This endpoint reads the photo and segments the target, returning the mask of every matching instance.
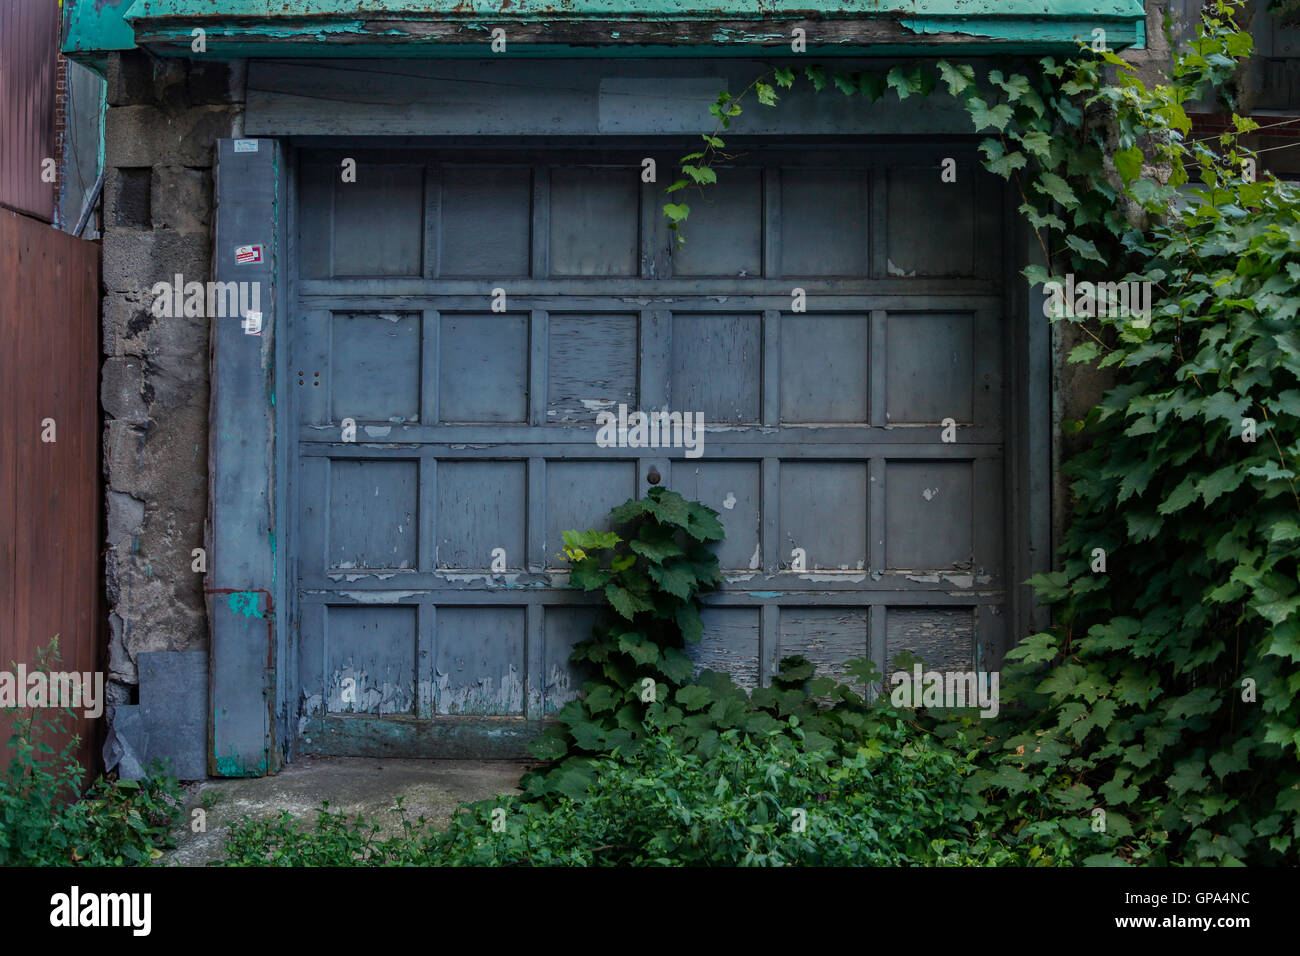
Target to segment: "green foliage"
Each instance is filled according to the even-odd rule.
[[[1040,835],[1066,825],[1069,806],[1102,807],[1112,832],[1140,819],[1149,833],[1167,835],[1169,860],[1190,863],[1296,863],[1300,858],[1300,705],[1300,647],[1296,467],[1300,444],[1300,342],[1294,330],[1300,278],[1293,254],[1300,236],[1300,195],[1288,184],[1244,179],[1234,133],[1213,143],[1189,141],[1182,103],[1207,83],[1221,79],[1250,48],[1224,12],[1208,17],[1198,43],[1176,65],[1170,85],[1148,88],[1127,65],[1115,64],[1119,80],[1107,86],[1089,69],[1075,69],[1074,80],[1090,106],[1107,109],[1122,148],[1114,156],[1121,182],[1074,176],[1079,210],[1126,205],[1143,213],[1141,229],[1121,210],[1087,226],[1088,246],[1064,237],[1076,267],[1094,256],[1154,286],[1150,321],[1100,315],[1095,344],[1075,357],[1118,369],[1119,380],[1081,426],[1088,447],[1068,464],[1076,506],[1062,549],[1062,570],[1033,582],[1056,607],[1058,627],[1013,651],[1012,691],[1032,717],[1002,729],[1004,748],[1028,748],[986,778],[1010,814],[1030,819]],[[1202,183],[1175,205],[1174,188],[1189,181],[1193,170]],[[1106,573],[1091,569],[1096,547],[1108,553]],[[1247,418],[1257,419],[1257,440],[1249,441]]]
[[[807,744],[797,717],[779,727],[756,735],[732,728],[720,734],[712,754],[686,750],[674,733],[649,734],[636,754],[615,753],[592,760],[590,790],[576,798],[560,793],[544,799],[505,799],[472,805],[458,814],[446,836],[430,844],[427,862],[466,865],[623,865],[714,866],[972,864],[1020,862],[980,830],[963,787],[972,765],[954,749],[918,741],[899,721],[874,721],[871,735],[848,755]],[[504,808],[499,831],[492,828],[492,811]]]
[[[245,816],[231,826],[225,840],[223,857],[211,865],[235,867],[250,866],[356,866],[413,865],[422,861],[426,845],[437,837],[423,816],[413,821],[408,819],[400,798],[393,809],[399,821],[394,833],[387,830],[377,820],[359,815],[350,819],[344,814],[330,810],[328,801],[322,803],[309,827],[288,812],[282,809],[274,818],[257,819]]]
[[[627,865],[809,865],[1020,864],[1028,860],[983,831],[965,787],[974,769],[969,751],[918,735],[894,712],[881,707],[868,722],[860,744],[843,757],[833,749],[812,746],[796,716],[763,733],[724,730],[711,753],[685,750],[677,736],[666,732],[650,732],[634,755],[619,751],[590,760],[591,790],[574,796],[563,793],[521,797],[502,796],[460,808],[444,833],[405,817],[399,804],[400,827],[384,829],[375,819],[349,818],[324,806],[307,827],[285,812],[267,821],[245,818],[231,828],[222,865],[470,865],[474,866]]]
[[[182,805],[178,783],[155,766],[143,782],[98,779],[83,796],[80,789],[84,772],[77,760],[79,738],[66,732],[65,721],[74,716],[70,710],[14,710],[6,708],[4,713],[16,715],[9,740],[10,762],[0,779],[0,866],[142,865],[162,854],[159,848],[174,845],[168,833],[180,817]],[[39,654],[34,670],[49,670],[58,662],[57,639]],[[51,740],[64,742],[57,751]]]
[[[552,760],[574,752],[597,753],[616,746],[634,753],[643,734],[646,717],[664,710],[664,700],[689,679],[694,669],[685,653],[686,643],[698,641],[702,635],[700,594],[716,586],[723,578],[709,544],[721,540],[724,533],[716,511],[659,486],[642,499],[627,501],[611,511],[611,523],[623,533],[565,531],[563,558],[571,564],[570,585],[599,595],[608,611],[589,639],[576,645],[571,659],[595,678],[585,683],[586,699],[569,702],[558,714],[559,720],[533,747],[537,756]]]
[[[1185,105],[1223,87],[1253,46],[1234,20],[1241,4],[1216,0],[1206,5],[1197,39],[1176,60],[1167,82],[1148,86],[1120,56],[1083,49],[1074,59],[1043,58],[1025,75],[938,63],[928,81],[902,67],[891,70],[880,87],[872,73],[835,75],[840,90],[873,88],[905,98],[936,86],[965,106],[975,130],[990,132],[980,147],[988,170],[1013,183],[1050,268],[1031,266],[1023,274],[1034,285],[1069,271],[1078,281],[1150,283],[1151,314],[1066,315],[1089,339],[1070,358],[1114,369],[1118,382],[1074,430],[1087,448],[1067,465],[1076,502],[1059,570],[1031,582],[1054,608],[1057,626],[1023,642],[1003,676],[1003,700],[1018,700],[990,735],[976,782],[987,815],[1037,860],[1077,859],[1068,846],[1092,833],[1093,811],[1104,811],[1108,847],[1086,856],[1085,862],[1300,863],[1300,582],[1300,344],[1295,321],[1300,302],[1300,198],[1292,185],[1243,175],[1255,159],[1236,139],[1257,125],[1234,115],[1232,132],[1203,141],[1192,141]],[[814,90],[825,87],[824,72],[814,65],[802,73]],[[791,88],[801,76],[775,73],[775,88]],[[1104,574],[1091,567],[1098,547],[1108,555]]]
[[[1276,16],[1280,25],[1293,28],[1300,25],[1300,0],[1269,0],[1269,8]]]

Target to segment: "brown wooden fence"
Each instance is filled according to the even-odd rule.
[[[60,10],[53,0],[0,0],[0,205],[49,221],[54,217],[56,186],[52,178],[42,176],[44,162],[56,158],[56,108]]]
[[[98,305],[99,299],[99,243],[78,239],[33,219],[0,209],[0,670],[9,671],[14,663],[35,669],[38,650],[58,635],[61,660],[57,670],[102,671],[100,632],[101,608],[100,567],[101,516]],[[74,729],[82,736],[82,765],[94,769],[99,721],[80,717]],[[0,719],[0,767],[8,763],[9,726]]]

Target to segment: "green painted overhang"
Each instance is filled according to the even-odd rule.
[[[802,0],[532,0],[65,0],[64,52],[91,64],[102,63],[106,52],[141,47],[161,55],[204,55],[216,58],[306,56],[484,56],[494,28],[503,26],[509,55],[791,55],[791,30],[805,28],[808,53],[824,56],[1013,53],[1073,51],[1102,28],[1109,48],[1142,47],[1146,39],[1143,0],[837,0],[832,9],[812,9]],[[191,47],[197,27],[205,31],[206,52],[198,54]]]

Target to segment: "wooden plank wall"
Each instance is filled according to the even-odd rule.
[[[0,459],[0,670],[11,670],[18,662],[35,669],[37,651],[58,634],[61,660],[57,670],[91,672],[101,669],[101,499],[98,317],[100,244],[72,237],[33,219],[0,209]],[[95,770],[98,722],[79,716],[71,729],[81,735],[80,760],[87,769]],[[0,713],[0,767],[9,763],[9,724]],[[55,420],[54,442],[42,441],[45,419]]]

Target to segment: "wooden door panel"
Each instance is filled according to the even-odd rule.
[[[826,675],[843,676],[846,658],[867,655],[882,665],[909,649],[933,667],[970,667],[1004,628],[1003,358],[995,207],[970,153],[962,154],[957,183],[943,183],[938,152],[885,148],[826,153],[754,149],[693,207],[685,244],[663,258],[658,186],[640,181],[644,149],[574,152],[519,150],[355,152],[368,190],[349,194],[326,153],[301,157],[300,279],[290,347],[298,456],[291,494],[296,512],[302,749],[323,752],[509,755],[580,690],[587,673],[567,662],[574,643],[587,637],[599,616],[589,597],[566,587],[562,531],[606,527],[609,508],[646,492],[652,465],[666,485],[717,510],[728,534],[716,551],[729,580],[707,600],[704,641],[689,650],[696,667],[727,670],[747,689],[769,682],[782,656],[803,653]],[[597,447],[596,415],[622,406],[705,415],[703,457],[687,458],[682,447]],[[401,204],[393,235],[359,250],[389,207]]]

